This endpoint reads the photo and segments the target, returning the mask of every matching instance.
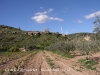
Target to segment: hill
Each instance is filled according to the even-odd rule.
[[[49,30],[45,30],[45,32],[37,31],[24,31],[19,28],[16,28],[4,25],[0,25],[0,50],[2,51],[6,51],[10,49],[12,47],[24,48],[28,50],[41,49],[49,49],[47,48],[55,44],[57,45],[57,43],[62,42],[67,42],[69,44],[73,42],[73,43],[76,47],[76,42],[78,45],[80,41],[81,44],[83,39],[84,40],[86,37],[89,41],[90,40],[94,42],[95,39],[95,41],[99,40],[98,34],[90,33],[78,33],[66,35],[59,34],[58,32],[50,32]]]

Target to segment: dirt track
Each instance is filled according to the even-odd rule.
[[[21,74],[19,75],[96,75],[95,71],[85,69],[82,71],[78,71],[77,69],[81,70],[79,69],[79,65],[78,67],[77,64],[78,59],[83,58],[85,58],[83,56],[79,57],[71,58],[72,59],[67,59],[67,60],[58,55],[52,53],[47,51],[44,52],[46,53],[40,52],[38,53],[25,63],[23,64],[21,68],[26,69],[28,69],[26,70],[25,71],[18,74],[17,73],[17,75]],[[54,69],[51,68],[50,63],[49,65],[46,59],[46,57],[49,57],[50,58],[52,63],[54,63]],[[30,70],[33,69],[32,71],[26,71],[29,70]],[[99,75],[98,73],[97,75]],[[74,67],[76,68],[73,68]]]
[[[85,58],[82,56],[69,59],[62,58],[60,55],[54,54],[50,52],[46,51],[45,52],[45,53],[41,51],[31,57],[28,61],[21,63],[20,67],[19,67],[21,70],[17,72],[14,72],[13,75],[100,75],[100,73],[97,73],[94,71],[86,69],[84,69],[81,71],[80,72],[79,63],[78,65],[77,60],[80,58]],[[54,68],[52,69],[46,58],[48,57],[48,58],[52,60],[50,62],[54,63]],[[13,64],[15,62],[14,60]],[[6,75],[5,73],[4,75]]]
[[[59,75],[58,72],[53,71],[49,71],[51,70],[51,68],[47,62],[45,58],[45,57],[42,52],[39,52],[39,53],[35,55],[29,60],[23,64],[21,68],[26,69],[25,71],[24,69],[24,72],[17,73],[17,75]],[[28,71],[29,69],[30,71]],[[31,71],[31,70],[32,70],[33,71]],[[60,73],[60,75],[61,75],[61,74]]]

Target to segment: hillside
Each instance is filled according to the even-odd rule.
[[[47,50],[47,47],[51,46],[51,45],[61,41],[67,42],[71,42],[73,41],[75,42],[85,40],[83,39],[87,37],[88,36],[89,36],[89,40],[99,40],[98,36],[97,38],[98,35],[93,33],[79,33],[71,34],[63,36],[64,35],[57,33],[59,32],[50,32],[49,30],[45,30],[45,32],[35,31],[24,31],[19,28],[16,28],[4,25],[0,25],[0,50],[3,51],[9,50],[10,48],[14,46],[15,48],[15,46],[19,48],[23,48],[23,47],[28,50],[40,49],[44,49],[46,48]]]
[[[24,31],[17,28],[12,27],[3,25],[0,25],[0,46],[4,47],[4,48],[8,49],[13,46],[23,47],[27,48],[27,49],[31,47],[34,48],[38,47],[42,47],[46,45],[48,45],[55,42],[56,41],[61,40],[63,37],[62,38],[61,34],[51,33],[50,32],[48,33],[43,32],[45,33],[42,32],[42,34],[38,31]],[[37,32],[39,33],[36,33]]]

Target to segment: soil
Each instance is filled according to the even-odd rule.
[[[91,70],[86,68],[82,66],[80,66],[80,64],[78,62],[79,59],[87,57],[85,56],[77,56],[73,58],[68,58],[68,59],[56,54],[51,53],[53,52],[45,51],[45,53],[41,51],[31,57],[28,61],[24,62],[21,63],[19,67],[20,70],[16,72],[13,72],[13,75],[100,75],[100,72],[98,72],[95,70]],[[5,69],[12,66],[19,60],[26,58],[28,56],[24,57],[23,57],[16,60],[10,62],[2,66],[0,66],[0,69]],[[54,68],[51,68],[52,64],[51,66],[50,64],[47,60],[46,58],[48,57],[51,61],[49,62],[52,62],[54,64]],[[94,54],[93,57],[98,57],[96,56],[100,57],[100,56],[99,52],[98,54]],[[100,68],[99,65],[100,67],[100,62],[97,67]],[[7,73],[2,74],[5,75],[7,75]],[[99,63],[99,60],[98,61]]]
[[[8,74],[8,70],[9,68],[13,68],[16,63],[20,60],[22,60],[26,58],[26,57],[30,55],[31,54],[27,54],[27,55],[22,57],[15,60],[10,61],[5,63],[5,64],[0,65],[0,70],[4,70],[5,71],[3,75],[7,75]]]

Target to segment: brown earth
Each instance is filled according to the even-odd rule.
[[[1,65],[0,66],[0,70],[5,70],[5,73],[4,71],[3,75],[7,75],[8,73],[8,69],[10,68],[14,68],[14,65],[18,63],[19,60],[23,60],[24,59],[31,54],[27,54],[27,55],[22,57],[15,60],[10,61],[5,64]]]
[[[47,62],[45,58],[45,57],[42,52],[39,52],[39,53],[35,55],[29,60],[23,64],[20,68],[23,68],[24,70],[24,72],[17,73],[16,75],[59,75],[60,72],[58,71],[59,72],[55,71],[51,71],[51,68]],[[29,70],[30,70],[30,71],[29,72]],[[60,75],[61,75],[61,74],[60,73]]]
[[[100,63],[100,59],[98,61],[99,65],[98,63],[97,68],[99,68],[98,70],[99,72],[98,72],[95,70],[86,69],[85,67],[81,66],[80,65],[78,62],[79,59],[83,59],[87,57],[85,56],[77,56],[73,58],[69,59],[66,59],[56,54],[52,54],[51,52],[46,52],[46,55],[50,57],[53,61],[55,64],[55,66],[57,66],[61,68],[65,68],[65,74],[63,75],[100,75]],[[93,54],[91,58],[91,59],[94,58],[98,58],[96,57],[100,58],[100,54],[100,53],[95,53],[97,54]],[[61,73],[61,75],[62,75],[62,74]]]
[[[78,64],[78,59],[85,58],[85,56],[77,56],[73,58],[67,59],[59,55],[55,54],[51,53],[53,52],[45,51],[45,53],[41,51],[31,57],[28,61],[24,62],[23,61],[19,67],[20,70],[15,72],[14,71],[12,75],[100,75],[100,72],[98,72],[94,70],[87,69],[84,67],[80,66],[79,62]],[[10,66],[15,64],[15,61],[16,63],[19,59],[14,61],[8,63],[8,64],[5,65],[3,69],[6,68],[10,67]],[[47,60],[46,58],[49,58],[54,65],[53,64],[54,68],[51,68],[52,64],[51,66],[50,64]],[[100,56],[99,52],[98,54],[94,54],[93,57],[98,57],[96,56],[100,57]],[[100,68],[99,65],[100,67],[100,62],[98,65],[98,68]],[[7,75],[5,72],[3,75]],[[21,58],[20,59],[24,59],[25,57]],[[0,68],[1,70],[1,65]]]

